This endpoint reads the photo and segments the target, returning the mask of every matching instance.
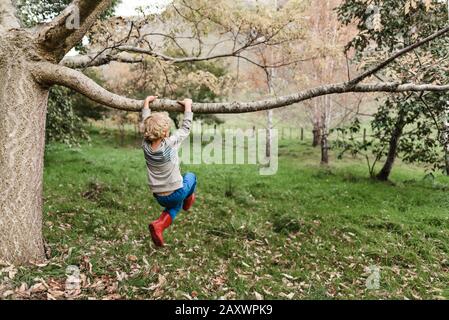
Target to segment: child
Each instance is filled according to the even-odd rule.
[[[186,173],[183,178],[180,173],[178,153],[178,150],[183,140],[189,137],[193,117],[192,108],[192,100],[186,99],[182,102],[178,102],[185,107],[184,119],[180,129],[170,136],[170,119],[167,113],[151,113],[149,106],[152,102],[156,100],[158,96],[150,96],[145,99],[145,103],[142,112],[144,137],[143,148],[147,166],[148,179],[150,188],[159,204],[165,208],[160,217],[149,225],[149,229],[153,240],[156,246],[160,247],[164,245],[163,235],[163,231],[170,226],[172,222],[181,209],[189,210],[195,201],[196,176],[192,173]]]

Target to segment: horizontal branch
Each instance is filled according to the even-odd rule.
[[[186,58],[181,59],[169,57],[169,56],[146,49],[129,46],[124,47],[120,46],[112,49],[108,49],[101,52],[95,52],[84,55],[68,56],[63,59],[60,64],[69,67],[79,69],[81,68],[102,66],[114,61],[131,63],[142,62],[143,60],[142,55],[146,55],[159,58],[165,61],[170,61],[174,63],[189,62],[202,61],[207,59],[199,59],[198,57]],[[129,55],[123,60],[123,52],[129,52],[139,54],[139,56],[133,56]],[[210,59],[219,58],[219,56],[215,56],[208,58]],[[220,57],[229,56],[227,55],[220,55]]]
[[[321,96],[333,94],[338,94],[354,92],[389,92],[393,93],[404,92],[443,91],[449,91],[449,85],[415,84],[410,83],[406,84],[402,84],[393,82],[383,83],[361,84],[354,85],[347,82],[342,83],[330,84],[304,90],[297,93],[276,98],[250,102],[242,102],[196,103],[193,104],[193,111],[197,113],[245,113],[280,108]],[[55,85],[61,85],[72,89],[84,95],[94,101],[111,108],[127,111],[140,111],[143,105],[143,101],[127,98],[110,92],[99,85],[79,71],[62,66],[44,62],[32,64],[31,69],[37,81],[48,86]],[[172,100],[161,99],[156,101],[152,104],[153,111],[167,111],[182,112],[183,108],[176,101]]]
[[[312,60],[318,57],[303,58],[285,62],[277,62],[269,65],[257,62],[248,57],[241,55],[240,51],[235,51],[227,53],[206,56],[174,57],[170,56],[147,49],[131,46],[120,46],[98,53],[90,53],[85,55],[67,56],[59,63],[64,66],[77,69],[102,66],[114,61],[126,63],[138,63],[142,62],[145,55],[153,57],[176,64],[189,63],[214,60],[216,59],[233,57],[242,59],[260,68],[266,69],[277,68]],[[129,53],[134,53],[139,55],[132,55]],[[117,53],[113,53],[113,51],[120,51]]]
[[[178,58],[170,56],[148,49],[138,47],[130,46],[121,46],[116,48],[117,50],[135,53],[148,55],[154,57],[167,61],[175,63],[179,63],[198,62],[217,59],[221,58],[232,57],[237,55],[243,50],[236,50],[232,52],[227,53],[204,56],[180,57]]]
[[[160,53],[156,52],[152,50],[138,47],[130,46],[121,46],[115,49],[117,49],[117,50],[130,52],[147,55],[161,59],[165,61],[176,62],[195,62],[199,61],[206,60],[206,58],[192,57],[180,58],[176,58]],[[228,56],[230,55],[224,54],[220,55],[215,55],[210,57],[210,59],[219,58]]]
[[[59,85],[67,87],[86,96],[87,97],[96,102],[109,107],[122,110],[137,110],[142,106],[143,102],[137,100],[126,98],[108,91],[86,76],[81,72],[73,69],[47,62],[34,63],[30,68],[33,75],[40,84],[49,86],[54,85]]]
[[[66,56],[60,63],[60,65],[76,69],[82,69],[90,67],[96,67],[106,65],[112,62],[118,62],[134,64],[135,63],[140,63],[144,61],[144,58],[140,55],[135,55],[124,53],[113,54],[103,53],[93,53],[89,54],[72,56]]]

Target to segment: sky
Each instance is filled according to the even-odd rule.
[[[145,10],[147,12],[157,12],[161,10],[167,4],[171,2],[170,0],[122,0],[122,3],[117,7],[116,11],[116,15],[121,16],[131,16],[136,14],[135,8],[142,6],[146,7],[150,5],[149,11]]]
[[[161,11],[167,4],[171,2],[171,0],[123,0],[116,9],[116,16],[129,16],[136,15],[136,8],[143,6],[144,8],[149,7],[144,11],[147,13],[156,13]],[[68,56],[73,56],[78,54],[74,47],[68,54]],[[87,39],[86,36],[83,40],[83,43],[87,43]]]

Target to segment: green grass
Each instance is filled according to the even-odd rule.
[[[158,216],[161,210],[147,189],[144,159],[141,150],[130,142],[124,147],[117,147],[111,135],[94,133],[92,143],[73,150],[58,144],[49,145],[45,159],[45,196],[44,233],[51,257],[47,266],[21,267],[13,280],[16,287],[25,282],[28,287],[42,280],[63,291],[66,267],[72,265],[79,266],[83,275],[82,291],[75,294],[76,298],[184,299],[192,296],[201,299],[254,299],[257,292],[267,299],[386,299],[448,298],[449,210],[448,179],[439,175],[436,181],[425,181],[423,169],[400,164],[395,168],[391,184],[369,180],[364,161],[354,159],[334,160],[329,169],[318,166],[319,151],[296,141],[281,141],[280,146],[279,172],[272,176],[260,176],[257,166],[192,165],[182,168],[196,173],[198,177],[197,202],[191,212],[182,212],[166,233],[167,246],[159,251],[154,248],[148,233],[147,224]],[[380,288],[372,291],[366,288],[367,268],[372,265],[380,267]],[[30,295],[34,298],[46,298],[46,291]]]

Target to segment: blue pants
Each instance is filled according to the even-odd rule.
[[[196,176],[192,173],[189,172],[184,175],[183,180],[183,187],[175,191],[171,194],[167,196],[161,196],[154,194],[154,196],[158,202],[161,206],[165,207],[164,211],[168,212],[173,221],[177,215],[182,208],[184,200],[188,197],[194,193],[196,186],[196,181],[197,183]]]

